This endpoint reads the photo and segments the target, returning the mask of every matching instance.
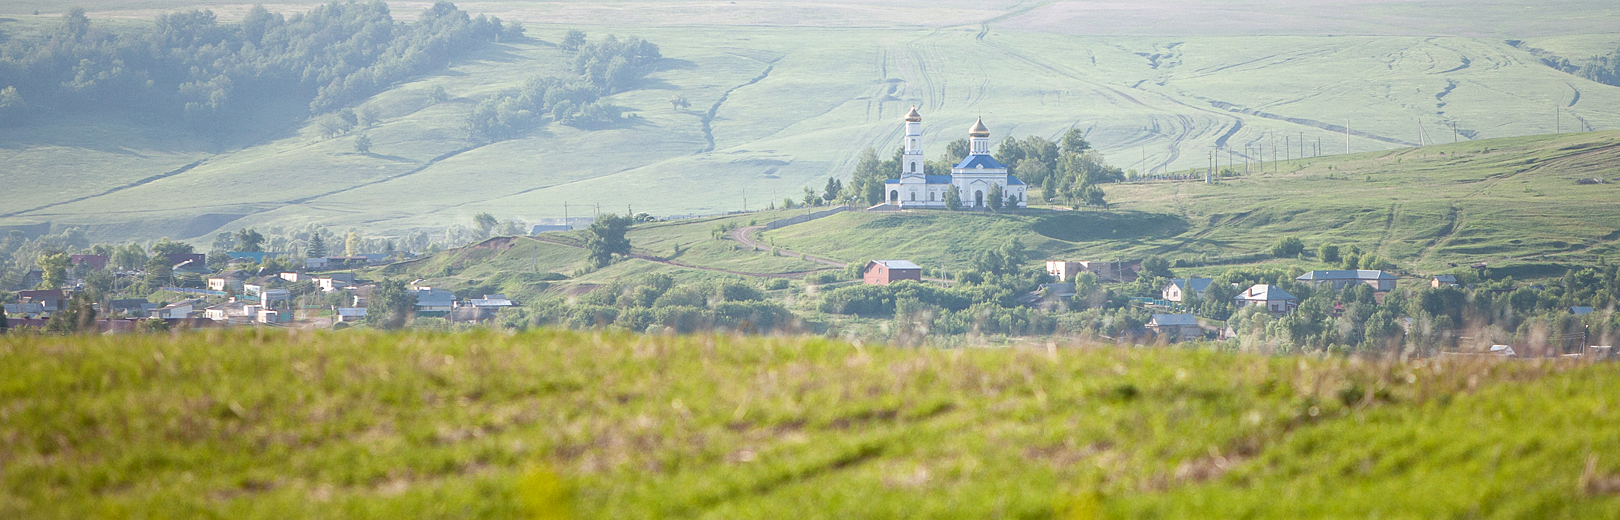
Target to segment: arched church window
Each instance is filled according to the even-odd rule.
[[[912,173],[916,173],[916,162],[915,164],[914,162],[910,164],[910,172]]]
[[[916,200],[916,194],[914,191],[909,193],[909,195],[910,201],[915,202]]]
[[[898,192],[897,190],[891,190],[890,197],[890,202],[899,202]]]

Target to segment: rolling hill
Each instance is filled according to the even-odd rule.
[[[1016,239],[1031,252],[1031,259],[1128,260],[1154,255],[1187,262],[1178,274],[1214,274],[1236,265],[1273,264],[1322,268],[1315,258],[1275,259],[1266,251],[1281,236],[1301,236],[1310,252],[1323,243],[1357,247],[1393,262],[1403,276],[1415,279],[1485,261],[1496,275],[1524,280],[1561,276],[1568,269],[1614,260],[1620,233],[1620,131],[1494,139],[1267,164],[1268,173],[1225,178],[1213,185],[1193,180],[1138,181],[1108,186],[1112,209],[1037,208],[1009,213],[943,211],[847,212],[770,231],[750,231],[760,250],[715,233],[718,227],[746,228],[805,212],[800,208],[636,225],[627,233],[638,256],[599,271],[585,272],[584,232],[554,233],[535,238],[505,238],[384,269],[384,275],[406,275],[453,287],[493,287],[528,298],[543,293],[573,293],[641,273],[664,272],[692,280],[721,276],[800,278],[837,268],[800,258],[804,254],[845,263],[877,259],[909,259],[931,270],[964,271],[978,253]],[[565,275],[536,284],[534,277],[547,273]]]
[[[1529,48],[1578,57],[1613,47],[1620,37],[1595,28],[1614,16],[1599,2],[1566,2],[1550,8],[1583,14],[1578,25],[1501,28],[1510,6],[1436,6],[1459,11],[1449,28],[1416,19],[1407,3],[1346,13],[1353,25],[1299,24],[1287,8],[1246,26],[1220,27],[1171,18],[1148,24],[1129,11],[1089,12],[1075,3],[819,4],[744,2],[732,8],[669,1],[629,4],[472,2],[461,7],[524,22],[532,39],[497,44],[441,73],[408,81],[359,104],[381,113],[370,156],[353,153],[352,135],[325,140],[309,121],[277,119],[253,143],[224,143],[146,122],[101,118],[51,119],[0,129],[4,181],[15,188],[0,203],[0,227],[87,226],[97,239],[172,237],[194,239],[241,227],[317,223],[382,235],[463,222],[478,211],[531,220],[562,216],[565,204],[668,215],[707,214],[759,206],[848,171],[860,149],[894,147],[898,115],[911,105],[921,106],[931,158],[980,114],[991,124],[996,136],[1054,135],[1079,126],[1115,166],[1155,173],[1202,166],[1212,149],[1269,157],[1273,146],[1343,153],[1345,123],[1350,124],[1352,152],[1381,151],[1424,142],[1487,138],[1620,127],[1620,91],[1543,66]],[[512,87],[566,57],[552,43],[572,27],[597,36],[635,34],[660,45],[667,59],[642,88],[609,99],[639,117],[617,127],[588,131],[552,124],[516,140],[470,146],[460,124],[477,101]],[[165,9],[215,5],[226,22],[246,11],[242,4],[171,1],[132,6],[90,2],[92,19],[135,25]],[[9,33],[54,23],[50,1],[12,4],[0,30]],[[1088,15],[1121,18],[1116,32],[1085,29]],[[442,86],[454,99],[434,104],[427,94]],[[690,99],[691,109],[673,110],[667,100],[678,95]],[[396,15],[409,20],[418,6],[400,4]],[[1188,13],[1216,8],[1198,2],[1183,7]]]

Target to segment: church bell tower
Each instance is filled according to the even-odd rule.
[[[922,118],[914,105],[905,117],[905,140],[902,164],[902,177],[912,175],[924,176],[925,170],[923,152],[920,143],[922,131],[921,126]]]

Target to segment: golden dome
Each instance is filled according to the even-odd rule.
[[[970,137],[981,137],[988,138],[990,134],[989,130],[983,123],[980,117],[970,129],[969,132]]]
[[[916,106],[912,106],[910,110],[905,117],[905,121],[910,122],[919,122],[923,119],[917,110]]]

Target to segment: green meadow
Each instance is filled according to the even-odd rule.
[[[663,336],[557,331],[387,334],[235,330],[153,336],[0,336],[0,516],[12,518],[673,518],[1345,518],[1350,517],[1615,518],[1620,508],[1620,417],[1613,406],[1618,369],[1612,364],[1496,362],[1480,358],[1444,358],[1406,363],[1241,355],[1201,350],[1063,347],[908,349],[789,337]]]
[[[743,2],[736,4],[463,2],[462,9],[524,22],[530,39],[495,44],[443,71],[402,83],[355,106],[376,111],[382,121],[365,133],[374,145],[370,155],[353,153],[355,133],[328,139],[298,110],[266,114],[263,126],[232,140],[200,135],[150,122],[86,116],[47,118],[0,129],[5,178],[13,194],[0,201],[0,226],[86,225],[94,238],[204,238],[219,230],[314,223],[384,235],[468,221],[477,212],[534,220],[595,209],[681,215],[756,209],[848,173],[861,149],[897,147],[898,116],[914,104],[924,113],[926,147],[933,158],[982,114],[995,136],[1053,136],[1081,127],[1112,165],[1153,174],[1204,166],[1212,149],[1268,158],[1275,147],[1328,154],[1385,151],[1416,144],[1464,140],[1620,128],[1620,91],[1542,66],[1530,49],[1578,60],[1620,45],[1606,3],[1572,1],[1544,7],[1568,14],[1569,24],[1525,22],[1518,6],[1444,3],[1423,7],[1449,13],[1447,23],[1420,20],[1409,3],[1347,8],[1341,21],[1299,22],[1303,6],[1265,4],[1224,9],[1206,1],[1125,11],[1073,3],[899,3],[895,4]],[[568,55],[553,44],[574,27],[594,37],[638,35],[660,45],[667,59],[640,88],[608,99],[636,117],[612,128],[586,131],[552,124],[511,140],[480,146],[468,142],[461,124],[476,102],[563,66]],[[93,24],[133,27],[166,10],[213,6],[227,24],[246,11],[247,4],[156,0],[139,4],[87,2]],[[16,2],[0,8],[0,31],[9,35],[52,26],[64,2]],[[395,17],[411,20],[422,5],[397,4]],[[1245,19],[1252,23],[1199,23],[1197,17]],[[428,94],[443,86],[453,99],[435,104]],[[683,95],[692,105],[677,111],[668,100]],[[271,6],[291,14],[311,5]]]

